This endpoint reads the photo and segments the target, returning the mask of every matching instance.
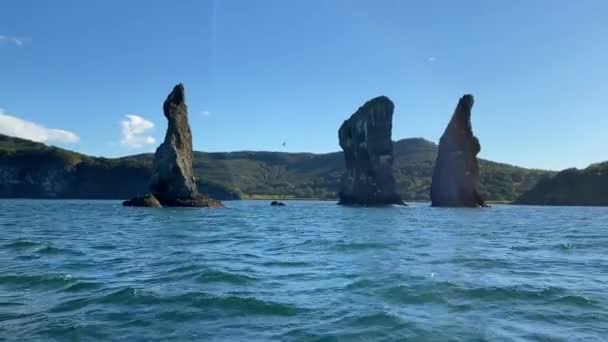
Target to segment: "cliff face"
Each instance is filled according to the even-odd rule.
[[[347,120],[343,123],[339,130],[339,143],[344,152],[346,171],[342,179],[342,184],[339,194],[340,200],[339,204],[354,205],[373,205],[404,204],[397,192],[393,172],[393,143],[391,138],[392,130],[392,120],[394,105],[387,97],[382,96],[370,100],[361,107]]]
[[[92,160],[78,161],[75,165],[51,152],[49,156],[40,153],[5,156],[0,156],[0,197],[29,198],[85,198],[116,199],[126,194],[140,191],[147,187],[147,182],[138,180],[142,177],[149,176],[149,168],[128,162],[112,165],[101,160]]]
[[[531,189],[520,196],[515,202],[519,204],[542,205],[603,206],[608,206],[608,161],[600,163],[594,164],[582,170],[576,169],[567,169],[560,172],[552,177],[547,176],[543,178]]]
[[[479,141],[473,134],[470,118],[474,101],[472,95],[465,95],[459,101],[455,111],[447,127],[440,140],[437,158],[432,179],[431,192],[432,206],[461,207],[474,207],[486,205],[479,189],[479,170],[477,156],[481,149]]]
[[[94,158],[58,148],[17,138],[0,135],[0,197],[7,198],[71,198],[94,199],[118,199],[128,197],[134,194],[143,194],[147,192],[149,180],[152,173],[152,160],[147,157],[134,157],[114,159]],[[196,186],[206,189],[222,199],[240,199],[239,195],[217,185],[204,181],[199,181]]]

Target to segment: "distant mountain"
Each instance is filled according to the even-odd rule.
[[[542,177],[534,187],[520,196],[515,202],[522,204],[549,205],[570,205],[593,206],[608,206],[608,161],[600,163],[593,164],[582,170],[573,168],[562,171],[551,177],[550,176]]]
[[[113,159],[92,157],[55,147],[16,138],[0,135],[0,197],[126,199],[138,194],[146,194],[153,154],[143,154]],[[343,154],[338,152],[324,154],[240,151],[215,153],[195,152],[193,166],[200,190],[220,199],[284,197],[289,198],[336,198],[340,180],[344,167]],[[399,191],[405,200],[428,200],[432,171],[437,152],[437,145],[420,138],[401,139],[394,143],[394,169]],[[490,201],[512,201],[534,186],[540,177],[552,174],[546,171],[527,169],[505,164],[481,160],[480,167],[482,190]]]

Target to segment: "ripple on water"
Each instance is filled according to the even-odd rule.
[[[290,261],[268,261],[261,264],[263,265],[261,266],[270,267],[284,268],[299,267],[307,267],[312,266],[312,264],[308,262]]]
[[[256,282],[258,279],[250,276],[233,273],[225,272],[217,270],[208,270],[210,271],[203,272],[196,276],[195,279],[198,283],[203,283],[222,282],[237,285],[244,285]]]
[[[442,292],[428,285],[410,286],[394,286],[386,289],[381,292],[382,297],[390,303],[405,304],[442,304],[447,303]]]
[[[462,265],[470,268],[477,269],[489,269],[496,268],[507,269],[513,267],[514,263],[506,259],[500,258],[474,257],[467,257],[463,256],[461,257],[457,257],[449,260],[449,262]]]
[[[384,250],[391,246],[387,243],[371,242],[342,242],[340,243],[336,243],[333,248],[337,251],[344,252],[354,252],[370,250]]]
[[[28,288],[30,287],[56,289],[65,287],[76,282],[70,274],[44,274],[40,275],[22,274],[9,274],[7,275],[0,275],[0,285],[19,288]]]
[[[257,299],[256,298],[236,296],[218,297],[199,296],[196,294],[187,294],[179,297],[181,301],[191,301],[191,305],[200,308],[214,308],[236,312],[243,314],[247,314],[271,316],[294,316],[306,310],[291,305]]]
[[[348,325],[363,327],[369,327],[371,326],[388,328],[386,329],[394,328],[402,324],[402,321],[397,316],[383,312],[378,312],[369,314],[356,316],[348,319]]]
[[[347,285],[346,288],[349,290],[355,290],[362,289],[373,288],[378,285],[377,284],[377,283],[371,280],[367,279],[359,279]]]
[[[200,265],[196,264],[191,264],[189,265],[181,266],[174,268],[169,269],[166,273],[169,274],[182,274],[187,273],[198,272],[202,270],[204,268]],[[176,262],[172,261],[171,263],[172,265]]]
[[[332,203],[293,202],[286,211],[271,210],[266,202],[231,201],[227,210],[142,210],[121,207],[118,201],[24,201],[14,204],[4,200],[0,220],[8,218],[17,225],[4,225],[0,239],[0,338],[25,341],[48,340],[212,340],[230,341],[272,339],[290,341],[394,340],[465,341],[554,340],[561,336],[580,341],[600,341],[608,337],[605,259],[608,241],[602,220],[576,220],[577,216],[608,217],[607,209],[495,207],[490,210],[436,210],[420,204],[407,210],[341,208]]]
[[[88,281],[81,281],[79,280],[69,284],[63,288],[63,291],[70,292],[87,292],[92,290],[99,289],[104,287],[104,284],[100,282]]]
[[[91,246],[91,248],[96,250],[107,251],[116,250],[117,248],[117,246],[108,244],[98,244],[100,245],[95,245]]]
[[[54,247],[50,245],[45,245],[45,246],[34,251],[34,252],[39,254],[52,256],[53,255],[79,256],[82,256],[86,254],[83,252],[71,249]]]
[[[127,287],[118,289],[104,295],[82,297],[65,301],[52,308],[50,312],[68,312],[78,310],[93,305],[105,305],[129,307],[140,305],[153,306],[162,306],[167,305],[192,307],[200,309],[216,309],[224,311],[229,311],[233,313],[279,316],[293,316],[304,310],[290,305],[269,301],[265,301],[254,298],[237,296],[213,296],[209,294],[201,292],[190,292],[179,295],[171,296],[163,296],[138,288]]]
[[[20,249],[25,249],[39,246],[43,245],[43,243],[31,240],[19,240],[6,244],[2,246],[3,248]]]

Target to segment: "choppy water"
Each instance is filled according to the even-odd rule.
[[[425,203],[406,208],[346,208],[327,202],[289,202],[287,207],[270,207],[267,202],[228,202],[225,209],[160,209],[124,208],[116,201],[60,201],[0,200],[0,340],[125,340],[129,341],[178,340],[250,341],[263,340],[298,341],[403,340],[426,341],[602,341],[608,339],[608,208],[578,208],[499,206],[482,210],[429,208]]]

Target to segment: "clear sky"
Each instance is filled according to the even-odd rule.
[[[93,155],[116,156],[152,151],[163,137],[166,126],[161,104],[176,82],[184,82],[196,149],[205,151],[260,150],[328,152],[338,150],[337,128],[365,101],[378,95],[387,95],[396,103],[393,138],[421,137],[437,142],[461,94],[474,93],[476,101],[472,117],[474,131],[481,141],[483,158],[529,167],[560,169],[608,159],[608,0],[387,1],[323,0],[292,1],[274,0],[91,1],[41,0],[0,1],[0,132],[19,135]]]

